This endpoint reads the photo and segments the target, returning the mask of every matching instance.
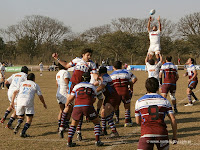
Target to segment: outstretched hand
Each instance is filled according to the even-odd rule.
[[[160,21],[160,16],[156,19],[159,21]]]
[[[150,21],[152,21],[152,17],[150,15],[149,20]]]
[[[57,53],[53,53],[52,56],[54,59],[58,59],[58,54]]]

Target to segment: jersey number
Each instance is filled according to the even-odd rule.
[[[90,88],[84,88],[86,87],[82,88],[82,89],[78,91],[78,95],[85,95],[83,94],[91,95],[92,93],[92,89]]]
[[[148,107],[148,111],[149,115],[154,116],[156,117],[151,117],[152,120],[158,120],[159,118],[159,109],[157,105],[153,105]],[[154,112],[152,112],[152,109],[157,110]]]

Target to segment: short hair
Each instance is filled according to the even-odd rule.
[[[82,79],[83,81],[88,82],[90,81],[91,77],[90,72],[85,72],[84,74],[83,72]]]
[[[145,83],[145,85],[147,92],[154,93],[156,93],[158,91],[159,87],[159,83],[157,79],[153,77],[149,78],[148,78]]]
[[[107,68],[103,66],[101,66],[99,70],[99,75],[104,74],[102,73],[107,73]]]
[[[122,62],[120,61],[115,61],[113,65],[116,69],[121,69],[122,67]]]
[[[23,72],[27,74],[28,74],[28,67],[27,66],[23,66],[21,69],[21,72]]]
[[[58,62],[58,66],[59,70],[63,69],[67,69],[59,63]],[[65,60],[64,62],[66,62]]]
[[[192,62],[193,65],[195,61],[194,58],[190,58]]]
[[[172,58],[172,56],[167,56],[166,59],[168,62],[171,62]]]
[[[28,73],[27,80],[30,80],[34,81],[35,79],[35,74],[34,73],[30,73],[29,75]]]
[[[151,59],[148,61],[150,65],[155,65],[155,60],[153,59]]]
[[[88,53],[91,53],[92,55],[93,51],[93,50],[89,48],[85,48],[87,49],[83,49],[81,53],[81,55]]]

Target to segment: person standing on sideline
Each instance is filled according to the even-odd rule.
[[[6,72],[5,68],[5,64],[3,61],[2,64],[0,67],[0,89],[2,84],[2,89],[6,89],[4,88],[5,84],[5,70]]]
[[[42,74],[44,66],[43,65],[42,60],[39,65],[40,69],[40,76],[44,75]]]

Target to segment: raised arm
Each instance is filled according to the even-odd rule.
[[[56,60],[63,66],[67,69],[71,67],[71,65],[66,62],[61,60],[58,58],[58,54],[57,53],[53,53],[52,56],[55,60]]]
[[[148,22],[148,23],[147,27],[149,33],[151,29],[150,28],[151,23],[152,19],[150,15]]]
[[[161,27],[160,16],[157,18],[159,26],[159,30],[161,31]]]

